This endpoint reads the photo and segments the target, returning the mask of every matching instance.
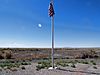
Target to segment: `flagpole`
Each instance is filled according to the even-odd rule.
[[[55,15],[53,6],[54,4],[54,0],[50,0],[49,13],[50,18],[51,16],[51,29],[52,27],[51,32],[51,40],[52,38],[51,42],[52,40],[52,45],[51,56],[52,60],[51,58],[52,63],[52,67],[48,68],[50,69],[54,69],[55,68],[54,65],[54,13]]]
[[[51,17],[52,30],[52,68],[54,68],[54,16]]]
[[[52,68],[54,68],[54,16],[55,15],[51,16],[51,20],[52,32],[52,56],[51,54],[52,60]],[[52,4],[53,6],[53,0],[51,0]]]

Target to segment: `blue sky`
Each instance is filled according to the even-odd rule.
[[[50,0],[0,0],[0,47],[49,47],[50,49],[51,45],[51,29],[50,18],[48,15],[48,8]],[[100,0],[54,0],[55,18],[55,47],[100,47],[100,6]],[[41,24],[42,26],[43,27],[39,27],[38,24]]]

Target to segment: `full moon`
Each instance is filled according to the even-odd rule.
[[[43,26],[41,24],[37,24],[39,25],[37,26],[41,28]]]

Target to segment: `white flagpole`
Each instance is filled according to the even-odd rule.
[[[52,60],[52,68],[54,68],[54,16],[55,15],[51,16],[51,20],[52,32],[52,56],[51,54]],[[52,4],[53,6],[53,0],[51,0]]]
[[[54,16],[51,17],[52,30],[52,57],[51,55],[52,59],[52,68],[54,68]]]

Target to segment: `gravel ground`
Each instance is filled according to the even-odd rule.
[[[19,69],[16,70],[18,71],[11,71],[7,69],[8,70],[4,70],[0,71],[0,75],[100,75],[100,65],[95,65],[99,68],[95,69],[94,70],[93,65],[83,64],[79,64],[81,63],[76,64],[76,68],[66,67],[61,67],[61,70],[55,69],[57,70],[53,70],[43,69],[39,71],[36,71],[36,67],[34,67],[38,64],[34,63],[32,65],[28,65],[24,67],[27,68],[25,70]],[[95,74],[96,73],[98,74]]]

